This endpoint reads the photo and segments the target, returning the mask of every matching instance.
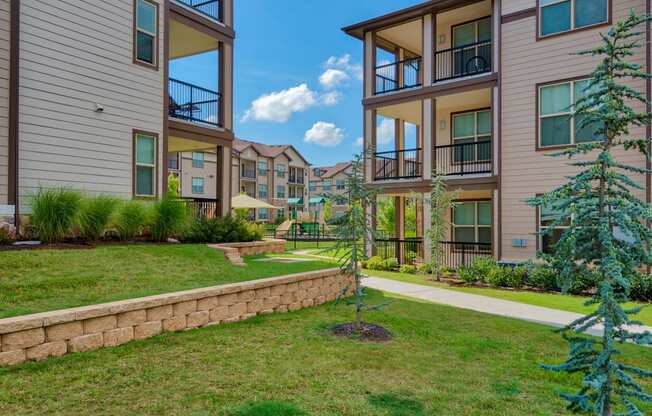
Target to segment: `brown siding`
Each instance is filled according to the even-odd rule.
[[[523,259],[536,255],[536,214],[534,209],[527,206],[524,200],[536,194],[548,191],[564,182],[567,175],[573,174],[576,170],[568,165],[568,160],[551,158],[535,150],[536,84],[590,74],[598,61],[589,57],[570,56],[571,53],[593,47],[599,42],[598,34],[601,29],[586,30],[536,42],[536,17],[530,17],[503,25],[502,36],[502,91],[503,95],[502,120],[502,192],[502,259]],[[614,20],[622,19],[633,9],[640,13],[644,11],[644,0],[616,0],[613,6]],[[629,152],[619,157],[621,161],[643,167],[645,163],[642,157]],[[511,242],[515,238],[528,240],[528,248],[513,248]],[[641,92],[645,91],[645,81],[639,81],[633,86]],[[504,2],[504,4],[518,3],[530,8],[533,1]],[[634,59],[640,64],[646,63],[642,52]],[[644,129],[634,129],[632,135],[644,135]],[[640,185],[645,185],[645,177],[636,178]],[[510,9],[506,12],[519,11]]]
[[[0,205],[8,204],[8,150],[8,141],[9,75],[10,51],[10,0],[0,0]]]

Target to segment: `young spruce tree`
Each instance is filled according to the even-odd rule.
[[[570,224],[556,245],[554,255],[541,255],[558,270],[563,287],[567,289],[580,277],[595,282],[595,294],[589,303],[597,306],[594,312],[572,323],[561,331],[569,344],[569,356],[563,364],[543,367],[554,371],[583,374],[582,388],[576,394],[563,394],[571,410],[585,412],[600,416],[623,415],[642,415],[635,402],[652,400],[652,395],[645,393],[636,378],[652,377],[652,372],[630,366],[622,362],[618,344],[626,342],[647,345],[652,344],[652,335],[630,330],[632,325],[641,325],[633,317],[640,309],[625,310],[622,303],[627,302],[631,283],[652,262],[649,250],[652,236],[649,226],[652,216],[650,205],[640,200],[633,191],[643,188],[629,176],[643,177],[649,170],[625,164],[615,158],[615,149],[643,153],[647,159],[649,138],[632,138],[629,129],[650,124],[650,112],[637,110],[633,106],[650,108],[645,96],[632,87],[632,80],[649,78],[640,65],[628,61],[638,48],[642,33],[638,30],[650,17],[631,14],[627,19],[616,23],[602,38],[602,45],[579,55],[600,56],[602,60],[592,74],[587,87],[573,110],[578,129],[592,129],[600,139],[594,142],[580,143],[555,155],[571,158],[582,155],[584,160],[571,162],[580,172],[568,178],[566,184],[542,196],[528,201],[534,206],[551,208],[562,214],[557,223],[570,219]],[[597,325],[604,329],[601,337],[586,336],[585,331]]]
[[[362,328],[363,321],[362,317],[363,311],[377,309],[383,305],[368,305],[365,301],[365,290],[361,283],[363,276],[359,262],[365,258],[365,242],[373,241],[375,232],[372,226],[372,218],[367,212],[367,208],[372,206],[375,202],[376,192],[367,189],[364,179],[364,159],[362,155],[356,155],[352,163],[351,173],[347,180],[348,208],[339,226],[337,234],[338,240],[335,249],[339,256],[339,262],[342,269],[354,276],[354,295],[352,303],[355,308],[355,329],[359,332]]]

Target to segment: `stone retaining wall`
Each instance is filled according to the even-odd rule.
[[[352,281],[350,276],[343,275],[338,268],[318,271],[172,293],[122,301],[10,318],[0,320],[0,365],[6,366],[19,364],[29,360],[41,360],[50,357],[120,345],[136,339],[144,339],[165,332],[177,331],[243,320],[261,314],[292,311],[335,300]]]
[[[249,256],[261,254],[283,254],[285,251],[285,247],[286,241],[279,239],[267,239],[262,241],[245,242],[241,243],[230,243],[209,245],[209,247],[223,251],[228,260],[237,265],[245,265],[242,259],[242,256]]]

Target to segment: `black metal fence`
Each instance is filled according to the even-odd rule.
[[[221,0],[178,0],[182,3],[187,5],[195,10],[200,13],[215,20],[222,22],[223,21],[222,8]]]
[[[375,93],[378,94],[395,91],[403,89],[416,87],[422,85],[422,70],[421,57],[417,57],[378,66],[375,68],[376,80]]]
[[[423,259],[423,239],[419,238],[408,238],[404,239],[394,238],[376,238],[374,241],[374,249],[375,255],[382,257],[384,259],[395,258],[401,264],[413,264],[418,261]]]
[[[478,257],[492,257],[492,243],[464,243],[447,241],[442,243],[443,264],[448,267],[456,269],[463,265],[468,266]]]
[[[338,239],[338,232],[336,227],[318,223],[304,223],[293,223],[289,230],[280,230],[277,225],[268,225],[265,230],[265,238],[284,239],[293,244],[292,249],[297,249],[300,242],[307,242],[314,243],[318,249],[321,242],[326,246],[333,246]]]
[[[206,218],[211,219],[220,216],[219,200],[213,199],[184,199],[180,201],[182,201],[186,206],[186,208],[191,216],[194,218]]]
[[[169,112],[170,116],[176,118],[195,123],[205,124],[215,126],[221,126],[221,94],[216,92],[178,80],[169,78]]]
[[[492,70],[492,40],[487,40],[435,52],[434,79],[435,82],[489,72]]]
[[[422,166],[421,157],[422,149],[412,149],[393,151],[381,152],[375,153],[373,166],[375,175],[374,180],[384,180],[399,179],[416,178],[422,176]]]
[[[247,168],[243,166],[241,169],[241,176],[242,178],[251,179],[256,179],[256,169],[255,167]]]
[[[443,175],[461,175],[491,173],[493,164],[492,149],[492,141],[478,141],[480,142],[462,143],[435,147],[435,169],[438,174]]]

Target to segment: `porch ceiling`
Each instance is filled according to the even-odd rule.
[[[217,50],[219,46],[219,42],[216,38],[173,19],[170,19],[170,59],[175,59],[194,55],[210,51]]]
[[[421,101],[412,101],[408,102],[379,108],[377,109],[378,114],[384,117],[395,119],[402,119],[410,123],[417,125],[422,125],[422,110]]]
[[[447,27],[485,17],[491,15],[491,0],[485,0],[483,1],[437,14],[437,27]]]
[[[216,146],[205,142],[188,139],[172,136],[168,136],[168,152],[171,153],[193,151],[198,151],[215,150]]]
[[[438,97],[436,101],[436,106],[437,110],[460,109],[469,109],[476,108],[491,107],[491,89],[486,88],[486,89],[475,90],[446,96]]]
[[[422,42],[422,32],[423,28],[422,19],[418,19],[400,25],[394,26],[380,31],[376,34],[381,38],[392,43],[417,54],[422,57]]]

